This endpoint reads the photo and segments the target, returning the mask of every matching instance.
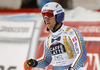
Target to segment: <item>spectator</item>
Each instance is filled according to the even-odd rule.
[[[21,0],[0,0],[0,9],[20,9],[22,2]]]
[[[38,8],[37,1],[38,0],[22,0],[22,4],[21,8]]]
[[[42,8],[44,5],[45,4],[52,1],[53,0],[40,0],[40,3],[39,8]]]
[[[53,0],[51,1],[56,2],[60,4],[61,4],[64,9],[72,9],[73,8],[72,4],[72,0],[62,0],[64,1],[60,0]]]

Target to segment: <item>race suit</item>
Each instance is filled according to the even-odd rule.
[[[83,67],[83,65],[87,57],[86,55],[87,53],[84,42],[83,38],[81,34],[76,28],[72,28],[68,26],[64,26],[63,23],[60,28],[55,32],[52,32],[50,36],[47,37],[45,42],[44,43],[44,49],[43,56],[41,58],[37,59],[38,63],[37,68],[43,68],[49,65],[53,59],[53,70],[65,70],[69,67],[73,67],[74,69],[75,70],[79,70],[80,67]]]

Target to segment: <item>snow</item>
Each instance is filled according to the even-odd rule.
[[[77,7],[77,8],[70,10],[65,10],[65,21],[100,21],[100,12],[87,9],[81,7]]]

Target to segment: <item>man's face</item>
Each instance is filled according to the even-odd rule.
[[[51,11],[47,11],[43,13],[42,14],[43,18],[46,24],[49,29],[52,29],[56,23],[55,17],[53,13],[53,11],[49,10]]]
[[[45,20],[46,24],[49,29],[52,29],[56,23],[55,18],[55,17],[51,19],[45,18]]]

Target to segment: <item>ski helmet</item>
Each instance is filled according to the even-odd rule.
[[[41,13],[45,12],[49,10],[53,10],[53,13],[56,18],[56,22],[59,23],[61,23],[64,19],[64,10],[62,6],[58,3],[54,2],[48,2],[50,3],[46,3],[42,8]]]

